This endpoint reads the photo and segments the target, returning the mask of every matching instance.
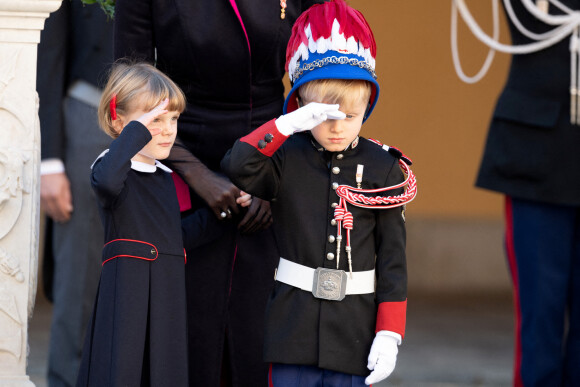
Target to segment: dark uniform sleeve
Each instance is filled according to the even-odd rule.
[[[288,137],[280,133],[276,127],[275,120],[271,120],[236,142],[233,147],[225,156],[221,163],[221,168],[236,186],[246,192],[265,200],[272,200],[277,196],[284,158],[283,151],[280,147]]]
[[[151,0],[117,0],[115,6],[114,43],[114,55],[115,59],[124,58],[126,57],[148,62],[153,63],[155,59],[155,53],[154,30],[152,23],[153,17]]]
[[[148,129],[143,125],[137,121],[131,121],[123,130],[117,139],[112,142],[108,152],[101,158],[97,160],[93,166],[91,176],[91,183],[103,207],[107,208],[113,206],[115,200],[121,193],[125,185],[126,178],[131,167],[131,158],[135,156],[152,138]]]
[[[376,259],[377,280],[376,295],[379,305],[377,315],[376,331],[386,330],[398,333],[404,338],[406,318],[407,286],[406,255],[405,251],[406,243],[406,233],[403,206],[385,210],[376,210],[377,223],[376,228]],[[395,159],[384,187],[396,185],[405,179],[404,175]]]
[[[67,63],[69,54],[68,49],[69,20],[70,8],[69,2],[65,1],[58,10],[47,19],[45,25],[38,48],[37,73],[37,90],[39,97],[39,115],[41,131],[41,159],[56,158],[64,160],[65,137],[64,128],[64,120],[62,106],[62,102],[66,92],[68,75]]]

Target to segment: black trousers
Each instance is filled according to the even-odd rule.
[[[238,387],[254,387],[267,386],[268,365],[263,362],[263,336],[264,314],[267,300],[274,283],[274,272],[279,259],[271,228],[251,235],[241,235],[237,230],[237,226],[234,222],[224,221],[222,237],[214,242],[192,251],[187,251],[186,280],[188,311],[188,329],[190,386],[210,387],[219,386],[222,373],[222,359],[226,359],[223,365],[230,368],[225,372],[231,379],[231,385]]]

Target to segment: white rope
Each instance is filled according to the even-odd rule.
[[[571,118],[572,123],[575,123],[576,125],[580,125],[580,100],[579,96],[580,84],[580,77],[578,77],[578,71],[579,73],[578,65],[580,65],[579,61],[580,55],[580,31],[576,28],[573,34],[575,42],[575,51],[570,54],[576,58],[576,64],[571,73],[574,73],[576,80],[575,101],[576,99],[576,114],[575,119]]]
[[[575,114],[573,116],[571,113],[571,121],[573,124],[580,125],[580,100],[579,96],[580,92],[580,77],[577,76],[579,71],[578,67],[580,64],[580,32],[578,28],[576,28],[572,36],[570,45],[571,47],[571,58],[573,58],[571,65],[571,88],[570,92],[571,96],[571,110],[574,105]]]
[[[471,84],[479,82],[487,73],[493,60],[495,53],[494,48],[490,46],[486,59],[479,72],[475,76],[470,77],[465,74],[462,68],[459,57],[457,43],[457,6],[455,0],[452,0],[451,29],[451,35],[452,57],[454,67],[458,76],[463,82]],[[497,41],[499,37],[499,20],[495,20],[498,18],[498,12],[493,12],[493,41]],[[468,17],[472,20],[474,25],[478,28],[477,23],[473,19],[467,10]],[[497,0],[494,0],[492,4],[494,11],[496,11],[497,5]]]
[[[546,24],[556,26],[552,30],[539,34],[526,29],[518,19],[511,4],[511,0],[503,0],[507,15],[516,28],[525,36],[535,41],[520,45],[513,45],[503,44],[498,41],[499,33],[499,19],[498,0],[492,0],[493,26],[493,38],[485,33],[477,23],[469,11],[464,0],[452,0],[451,29],[451,47],[453,63],[458,77],[466,83],[475,83],[482,79],[488,71],[496,51],[512,54],[526,54],[540,51],[554,45],[570,35],[571,68],[570,73],[570,91],[571,97],[570,118],[572,123],[580,125],[580,98],[578,97],[580,89],[580,77],[578,77],[578,71],[580,48],[580,37],[579,33],[580,19],[580,12],[572,10],[556,0],[547,0],[566,14],[563,15],[554,15],[541,11],[537,5],[530,0],[520,0],[523,6],[536,18]],[[490,48],[484,64],[478,73],[471,77],[464,73],[459,58],[457,42],[457,16],[458,12],[474,36]]]
[[[557,0],[550,0],[549,1],[562,11],[566,13],[573,13],[574,11],[568,7]],[[544,1],[548,1],[548,0],[546,0]]]
[[[564,15],[551,15],[548,13],[543,12],[530,0],[521,0],[522,3],[527,10],[534,16],[539,20],[547,24],[554,25],[560,25],[572,22],[575,20],[574,12],[568,12]],[[554,0],[549,0],[550,3],[555,3]],[[560,3],[559,3],[560,7],[564,6]]]
[[[578,93],[577,92],[577,71],[573,70],[577,68],[577,55],[574,54],[578,49],[577,28],[572,35],[570,41],[570,49],[571,53],[570,60],[571,76],[570,85],[570,94],[571,98],[570,111],[571,122],[574,123],[576,122],[577,108],[577,103],[576,101]]]
[[[474,19],[465,4],[464,0],[452,0],[452,9],[454,14],[458,11],[472,32],[478,39],[491,48],[501,52],[513,54],[524,54],[536,52],[553,45],[564,39],[567,36],[571,34],[575,27],[580,24],[580,13],[573,13],[574,19],[567,23],[563,24],[548,33],[548,37],[540,41],[522,45],[515,46],[500,43],[497,39],[492,38],[483,31]],[[453,19],[456,23],[456,17],[452,19],[452,34],[457,32],[457,28],[453,26]],[[494,8],[494,13],[498,11],[497,0],[493,0]],[[499,24],[499,20],[498,16],[494,15],[494,22]],[[528,0],[520,0],[523,2]]]
[[[525,36],[531,39],[536,40],[543,40],[549,38],[553,31],[548,31],[541,34],[537,34],[528,30],[522,25],[514,11],[510,1],[504,1],[504,5],[507,13],[512,22],[519,31]]]

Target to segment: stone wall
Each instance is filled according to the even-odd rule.
[[[41,30],[48,15],[60,6],[60,1],[40,0],[0,0],[0,237],[0,387],[33,386],[26,374],[28,348],[27,335],[28,321],[33,311],[37,280],[39,221],[39,175],[40,137],[38,117],[38,97],[36,91],[36,54]]]

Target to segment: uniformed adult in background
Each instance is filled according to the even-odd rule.
[[[112,59],[112,34],[113,24],[97,6],[83,6],[80,0],[64,0],[60,8],[47,19],[39,46],[37,87],[40,101],[39,111],[41,131],[41,204],[47,216],[54,221],[53,233],[46,238],[51,238],[54,261],[54,271],[52,279],[52,298],[54,303],[50,335],[48,375],[48,386],[75,386],[86,327],[92,311],[100,273],[103,232],[94,195],[90,187],[90,166],[102,150],[107,148],[110,140],[98,127],[96,109],[100,96],[99,83]]]
[[[153,63],[172,78],[185,92],[188,104],[179,120],[178,138],[184,145],[166,161],[190,186],[193,209],[209,207],[218,218],[223,214],[224,236],[219,241],[189,252],[186,272],[188,291],[188,319],[190,378],[191,384],[206,387],[218,386],[221,380],[226,384],[251,387],[266,386],[268,366],[262,360],[264,308],[274,280],[274,271],[279,257],[270,227],[271,217],[270,204],[255,197],[247,213],[234,203],[240,192],[220,171],[219,162],[235,140],[282,113],[284,98],[283,78],[286,47],[293,23],[302,11],[318,0],[213,0],[201,1],[179,0],[117,0],[115,14],[115,57],[135,57]]]
[[[514,386],[580,386],[580,150],[580,126],[570,123],[570,61],[569,40],[565,39],[555,45],[533,54],[513,56],[508,80],[495,108],[477,181],[477,186],[504,193],[506,198],[506,247],[509,266],[513,280],[516,314],[516,340],[514,374]],[[512,2],[516,15],[527,29],[539,33],[555,28],[542,23],[530,14],[520,2]],[[531,42],[509,22],[513,45],[519,45]],[[580,10],[580,0],[561,0],[565,5],[575,10]],[[560,13],[556,7],[550,6],[550,14]]]

